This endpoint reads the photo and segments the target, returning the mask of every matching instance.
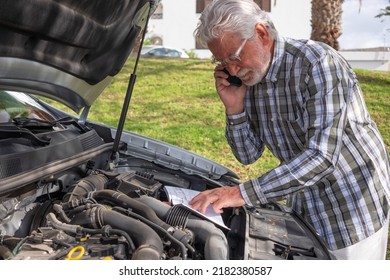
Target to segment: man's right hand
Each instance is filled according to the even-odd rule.
[[[239,186],[233,186],[229,187],[225,186],[219,187],[214,189],[208,190],[203,191],[193,198],[189,203],[192,208],[198,210],[205,215],[206,209],[211,204],[213,209],[216,213],[223,213],[223,208],[232,207],[239,207],[245,205],[245,202],[242,196],[240,191]]]
[[[246,87],[244,84],[239,87],[230,84],[226,79],[229,76],[223,71],[224,67],[216,67],[214,71],[215,83],[217,92],[221,100],[225,107],[226,115],[233,115],[241,113],[244,111],[244,100],[246,92]]]

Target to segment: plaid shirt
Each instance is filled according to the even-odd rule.
[[[243,164],[253,163],[260,157],[266,146],[280,161],[280,165],[259,177],[240,184],[241,192],[247,204],[253,206],[264,204],[271,200],[289,198],[289,205],[309,222],[326,243],[331,250],[340,249],[353,244],[371,235],[381,228],[385,221],[389,210],[390,186],[390,169],[389,158],[377,127],[369,115],[356,77],[346,61],[334,50],[326,45],[307,40],[297,40],[277,37],[272,64],[265,78],[259,83],[247,89],[245,112],[240,114],[227,116],[226,137],[236,158]]]

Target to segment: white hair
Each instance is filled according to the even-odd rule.
[[[194,35],[198,42],[204,46],[208,43],[216,39],[219,39],[227,32],[240,34],[243,39],[251,39],[255,34],[255,27],[257,23],[262,23],[269,31],[271,38],[276,38],[278,34],[271,19],[270,19],[266,11],[261,10],[259,6],[252,0],[214,0],[205,8],[200,17],[199,22],[194,32]]]

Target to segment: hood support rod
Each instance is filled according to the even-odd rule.
[[[109,168],[113,168],[116,162],[119,158],[119,155],[118,155],[120,140],[123,130],[132,94],[136,79],[136,72],[141,52],[141,50],[145,37],[147,30],[148,23],[151,15],[153,1],[151,1],[144,29],[142,32],[142,37],[136,58],[134,67],[133,72],[130,76],[126,94],[123,105],[121,115],[119,121],[117,130],[113,146],[113,150],[109,162]]]

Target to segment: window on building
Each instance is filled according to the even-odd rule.
[[[271,11],[271,0],[254,0],[255,4],[256,2],[262,10],[269,12]]]
[[[196,0],[196,13],[202,13],[206,6],[212,2],[212,0]]]
[[[196,13],[202,13],[206,6],[212,2],[212,0],[196,0]],[[271,10],[271,0],[254,0],[254,2],[258,4],[264,11],[270,12]]]

